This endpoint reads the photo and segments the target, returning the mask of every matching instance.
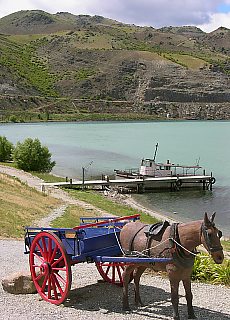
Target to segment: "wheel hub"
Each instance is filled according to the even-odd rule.
[[[40,271],[43,273],[47,274],[51,274],[52,269],[50,263],[46,262],[43,262],[40,267]]]

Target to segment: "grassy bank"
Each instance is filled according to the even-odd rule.
[[[58,206],[62,202],[58,200],[45,195],[39,192],[16,179],[0,173],[0,237],[20,237],[24,236],[24,226],[28,225],[32,225],[36,221],[47,215],[51,210]]]
[[[136,214],[140,214],[142,222],[152,224],[158,221],[157,219],[127,206],[117,203],[106,198],[102,195],[96,192],[92,191],[68,190],[68,192],[72,197],[83,201],[93,205],[93,206],[109,213],[115,216],[127,216]],[[63,227],[70,228],[74,227],[80,223],[80,217],[84,217],[88,216],[93,217],[99,215],[97,211],[89,209],[89,210],[85,209],[75,206],[69,206],[63,216],[54,220],[51,224],[54,227]]]
[[[141,220],[142,222],[152,224],[158,221],[157,219],[133,208],[120,203],[114,201],[97,192],[88,190],[84,191],[80,190],[69,189],[68,191],[70,195],[80,200],[84,201],[93,205],[107,212],[116,216],[126,216],[130,215],[139,214],[141,215]]]

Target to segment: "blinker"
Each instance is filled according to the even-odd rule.
[[[223,236],[222,231],[218,230],[218,235],[219,239]]]

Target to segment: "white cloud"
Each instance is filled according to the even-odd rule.
[[[230,29],[230,12],[228,13],[220,13],[214,14],[210,16],[210,20],[209,23],[204,24],[200,25],[198,25],[199,28],[206,32],[210,32],[219,28],[220,26],[225,27]]]
[[[213,26],[217,24],[220,26],[222,21],[227,26],[229,16],[227,12],[225,15],[218,13],[218,8],[220,5],[229,4],[230,0],[109,0],[48,0],[22,0],[18,1],[12,0],[0,0],[0,17],[20,10],[25,10],[38,9],[53,13],[64,11],[76,14],[81,14],[100,15],[120,21],[132,24],[153,26],[154,27],[159,27],[172,25],[176,26],[185,25],[198,25],[203,29],[205,28],[209,30],[213,24]],[[222,20],[218,24],[218,19]]]
[[[0,1],[0,17],[2,17],[11,13],[22,10],[30,10],[34,9],[33,1],[27,0],[17,1],[7,0],[9,1],[1,0]]]

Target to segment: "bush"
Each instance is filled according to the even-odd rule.
[[[209,282],[215,284],[222,284],[228,286],[230,286],[230,260],[225,259],[223,263],[219,265],[220,264],[215,264],[211,257],[207,255],[201,254],[207,258],[201,258],[198,256],[196,257],[193,270],[192,277],[193,280],[198,280],[204,282]]]
[[[11,142],[9,142],[5,136],[0,136],[0,161],[3,162],[10,161],[12,159],[13,145]]]
[[[27,171],[50,172],[54,166],[55,162],[51,160],[51,154],[46,146],[42,146],[39,140],[40,139],[34,139],[28,138],[22,143],[18,142],[15,148],[13,155],[14,162],[16,163],[17,167],[26,171]]]

